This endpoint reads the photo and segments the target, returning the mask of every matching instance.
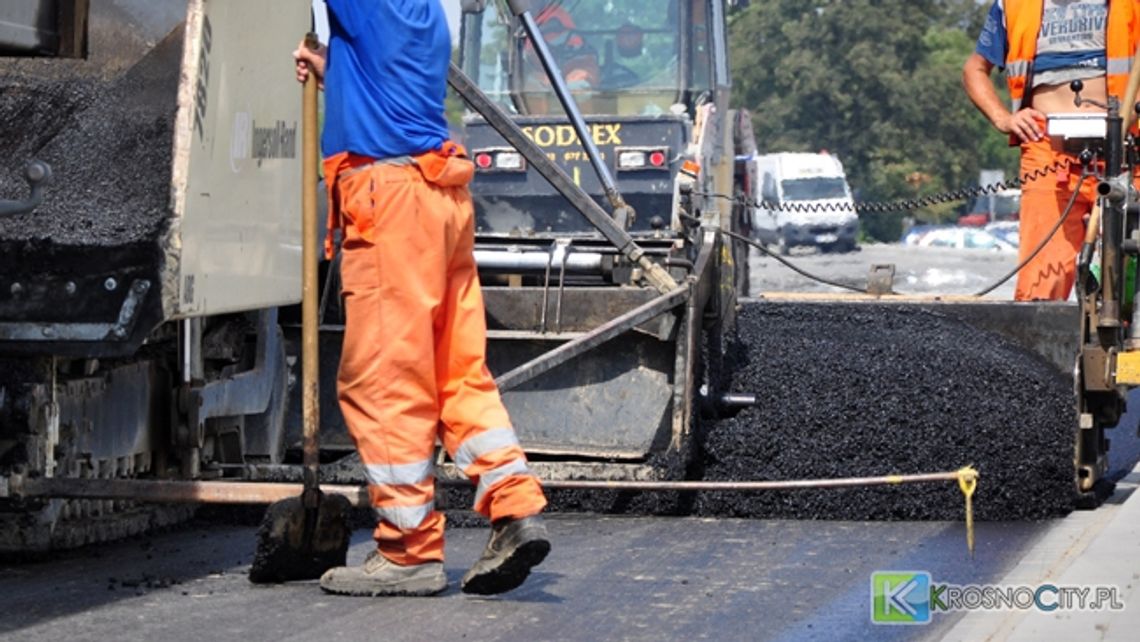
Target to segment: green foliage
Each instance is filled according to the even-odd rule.
[[[1017,166],[1017,153],[972,105],[961,87],[961,66],[974,48],[974,39],[989,7],[971,0],[754,0],[750,7],[731,16],[730,39],[735,105],[751,110],[760,151],[815,151],[823,148],[841,157],[859,200],[895,200],[960,188],[976,183],[980,168],[1002,168],[1011,176]],[[882,240],[897,240],[904,213],[864,215],[862,224],[867,235]],[[961,205],[950,204],[914,213],[922,221],[946,221],[958,215]]]
[[[462,98],[448,85],[445,101],[445,116],[451,130],[458,132],[464,131],[463,118],[466,109],[466,105]],[[452,52],[452,62],[458,63],[459,57],[459,50],[457,46]]]

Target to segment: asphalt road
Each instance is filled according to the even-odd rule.
[[[481,550],[487,533],[482,529],[449,529],[446,568],[453,587],[437,598],[346,598],[324,595],[313,582],[274,587],[254,587],[244,578],[255,547],[252,527],[199,522],[171,532],[56,555],[37,562],[0,564],[0,636],[6,639],[133,640],[273,639],[278,640],[790,640],[903,640],[936,637],[957,620],[949,616],[924,627],[885,627],[870,624],[869,583],[873,570],[927,570],[939,579],[961,584],[996,581],[1057,522],[978,523],[976,556],[968,557],[961,522],[832,522],[558,515],[549,520],[555,551],[520,590],[494,598],[472,598],[457,591],[458,579]],[[1012,267],[1013,257],[995,252],[933,252],[874,245],[854,254],[792,256],[807,269],[856,283],[865,278],[869,263],[895,263],[897,291],[971,292]],[[771,260],[753,256],[753,292],[814,288]],[[1132,468],[1140,450],[1133,428],[1113,434],[1112,466],[1118,474]],[[356,532],[349,562],[360,562],[371,546],[367,530]]]
[[[968,558],[961,523],[861,523],[558,516],[549,520],[555,547],[549,558],[520,590],[495,598],[473,598],[457,591],[458,579],[481,549],[487,533],[481,529],[449,530],[447,573],[453,587],[436,598],[349,598],[324,595],[313,582],[255,588],[245,578],[254,543],[253,528],[200,524],[177,532],[61,555],[49,561],[0,569],[0,635],[10,639],[124,640],[434,640],[760,640],[907,639],[915,633],[907,627],[872,627],[868,617],[868,585],[872,570],[919,567],[960,582],[993,580],[1014,564],[1016,552],[1035,539],[1047,524],[981,524],[976,557]],[[367,531],[358,531],[349,556],[350,563],[361,561],[371,545]]]

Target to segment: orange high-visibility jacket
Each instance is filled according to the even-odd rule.
[[[1002,6],[1005,17],[1008,47],[1005,65],[1013,112],[1020,109],[1030,80],[1044,8],[1044,0],[1003,0]],[[1123,98],[1137,42],[1140,42],[1140,3],[1133,0],[1108,0],[1108,12],[1106,43],[1107,67],[1106,72],[1108,95]]]

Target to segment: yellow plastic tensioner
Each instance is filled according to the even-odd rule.
[[[976,469],[971,466],[966,466],[957,471],[959,487],[965,498],[967,542],[969,552],[972,558],[974,552],[975,544],[973,517],[972,497],[975,492],[979,475]]]

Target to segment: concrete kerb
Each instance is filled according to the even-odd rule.
[[[1056,611],[1052,613],[1033,611],[996,612],[972,612],[965,615],[946,633],[937,638],[946,641],[1032,641],[1048,639],[1065,639],[1132,640],[1140,626],[1140,496],[1135,493],[1140,484],[1140,465],[1118,483],[1116,493],[1101,507],[1094,511],[1075,512],[1063,519],[1034,545],[1013,569],[997,583],[1004,585],[1039,585],[1072,586],[1105,585],[1118,587],[1118,596],[1125,608],[1121,611]]]

